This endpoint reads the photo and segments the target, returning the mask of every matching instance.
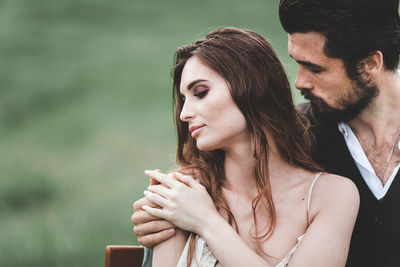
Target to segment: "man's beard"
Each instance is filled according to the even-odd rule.
[[[341,109],[330,107],[322,98],[314,96],[309,89],[300,89],[304,98],[310,101],[312,112],[316,119],[322,122],[331,122],[335,123],[342,122],[347,122],[353,119],[363,111],[379,93],[378,87],[369,84],[369,81],[364,81],[361,77],[357,77],[353,82],[352,89],[344,95],[339,96],[337,103],[341,108]]]

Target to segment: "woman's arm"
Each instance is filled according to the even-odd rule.
[[[182,229],[177,229],[175,235],[171,238],[163,242],[156,245],[153,249],[153,256],[152,267],[159,267],[171,266],[175,267],[178,262],[185,245],[186,241],[188,237],[185,231],[181,230]]]
[[[319,178],[312,193],[310,210],[309,214],[312,221],[307,230],[305,235],[288,266],[345,266],[349,248],[352,233],[357,216],[360,201],[357,188],[351,180],[340,176],[329,174],[325,174]]]
[[[195,181],[191,176],[186,176],[179,173],[175,173],[177,180],[172,178],[172,174],[163,174],[150,171],[145,171],[150,177],[159,181],[163,185],[156,185],[149,187],[149,191],[145,191],[145,195],[148,200],[162,207],[161,209],[144,206],[142,208],[154,216],[164,218],[179,227],[188,231],[196,233],[202,237],[213,252],[214,255],[219,261],[222,266],[259,266],[268,267],[273,265],[261,257],[251,249],[247,245],[226,221],[222,217],[217,211],[209,195],[203,186]]]
[[[145,193],[147,199],[162,207],[162,209],[153,208],[146,206],[142,207],[152,215],[164,218],[181,228],[199,234],[206,242],[222,266],[273,266],[271,263],[261,257],[250,248],[224,219],[217,212],[206,190],[191,177],[180,174],[176,174],[178,181],[167,175],[150,173],[147,174],[161,182],[165,186],[159,185],[150,187],[151,192]],[[344,266],[347,256],[351,235],[358,209],[359,199],[357,190],[351,181],[334,175],[324,175],[324,179],[320,179],[316,184],[313,193],[310,214],[312,221],[304,237],[288,266]]]

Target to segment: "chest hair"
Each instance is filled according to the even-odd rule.
[[[396,144],[391,158],[389,162],[387,163],[394,144],[394,139],[391,139],[387,142],[386,142],[379,146],[371,142],[371,140],[361,136],[357,136],[358,139],[364,151],[376,174],[380,179],[383,186],[387,182],[391,175],[395,167],[399,164],[400,160],[400,151],[396,142]]]

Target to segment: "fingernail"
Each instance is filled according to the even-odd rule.
[[[179,173],[180,172],[175,172],[175,175],[181,178],[182,176],[183,178],[183,174]]]
[[[152,171],[148,170],[145,170],[144,173],[146,174],[148,174]]]
[[[142,208],[143,209],[145,210],[149,208],[149,206],[145,205],[143,205]]]
[[[142,193],[144,193],[144,195],[148,194],[148,191],[146,190]]]

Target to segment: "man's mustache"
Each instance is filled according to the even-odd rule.
[[[300,92],[303,97],[308,100],[310,100],[313,96],[310,92],[309,90],[305,89],[300,89]]]
[[[326,105],[325,101],[322,98],[314,96],[310,91],[311,90],[305,89],[300,89],[300,92],[301,94],[305,99],[310,101],[314,103],[324,103]]]
[[[327,104],[325,100],[320,97],[315,96],[307,89],[300,89],[300,92],[303,97],[307,100],[309,100],[312,106],[315,111],[320,113],[323,112],[323,113],[327,112],[331,112],[338,111]]]

